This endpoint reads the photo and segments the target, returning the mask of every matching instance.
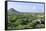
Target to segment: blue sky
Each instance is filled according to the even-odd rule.
[[[29,3],[17,2],[8,2],[8,6],[7,4],[8,8],[8,9],[13,8],[18,11],[21,12],[44,12],[44,4],[33,3]]]

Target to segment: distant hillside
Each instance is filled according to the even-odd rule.
[[[34,12],[36,13],[30,12],[31,13],[27,12],[20,12],[12,8],[11,7],[8,11],[8,14],[12,15],[10,14],[14,15],[15,14],[45,14],[41,12],[42,13],[38,13]]]
[[[12,8],[11,9],[10,7],[9,12],[19,13],[21,13],[16,10]]]

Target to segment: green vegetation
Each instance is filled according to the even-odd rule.
[[[34,13],[27,14],[23,13],[25,14],[18,14],[14,13],[16,14],[12,13],[14,14],[10,13],[12,14],[8,13],[8,27],[6,28],[14,30],[13,29],[19,30],[20,29],[30,29],[41,28],[45,28],[45,24],[44,15],[40,13],[36,13],[32,14]]]

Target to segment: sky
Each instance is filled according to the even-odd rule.
[[[13,8],[18,11],[21,12],[44,12],[44,4],[33,3],[29,3],[17,2],[8,2],[8,6],[7,4],[8,8],[8,9]]]

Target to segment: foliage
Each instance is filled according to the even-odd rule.
[[[22,29],[27,29],[40,28],[44,28],[45,26],[45,24],[44,15],[40,13],[34,13],[24,14],[26,13],[22,14],[18,14],[10,12],[10,14],[8,11],[8,27],[6,28],[11,29],[19,29],[17,30]]]

